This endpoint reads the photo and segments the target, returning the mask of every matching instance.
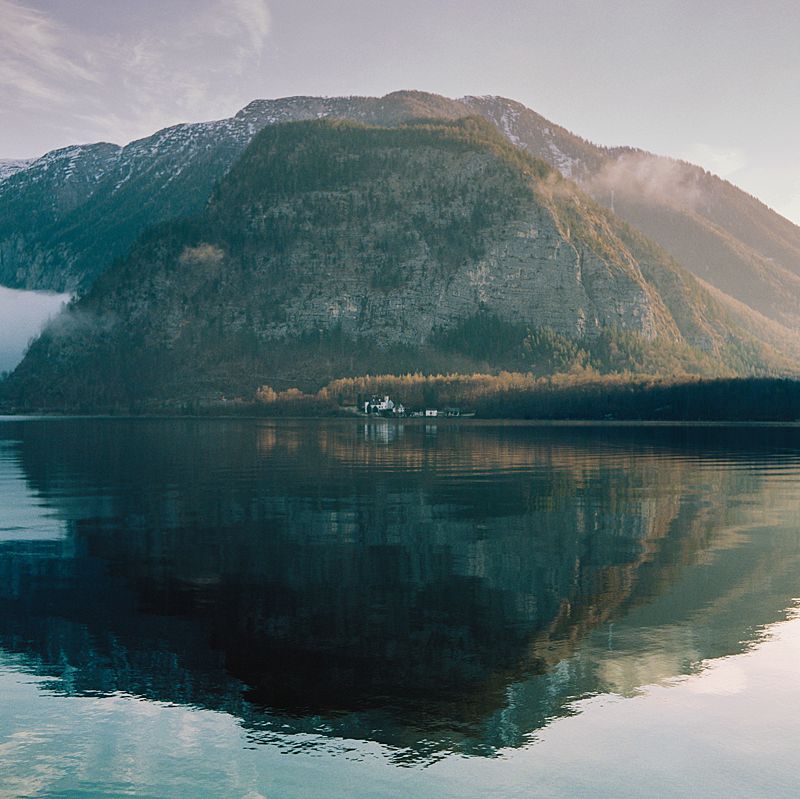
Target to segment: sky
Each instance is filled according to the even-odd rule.
[[[589,140],[606,145],[629,145],[693,161],[737,184],[796,222],[800,222],[800,169],[796,132],[800,126],[800,46],[800,5],[793,0],[549,0],[169,0],[0,0],[0,158],[30,157],[69,144],[103,140],[124,143],[172,123],[228,117],[254,98],[296,95],[380,95],[402,88],[427,90],[450,96],[497,94],[515,99]]]

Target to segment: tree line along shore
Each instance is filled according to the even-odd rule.
[[[266,385],[259,389],[252,410],[259,414],[274,416],[327,416],[358,412],[357,399],[372,395],[388,395],[408,408],[432,408],[454,406],[484,419],[713,421],[800,421],[800,381],[788,378],[768,377],[706,379],[691,377],[670,379],[620,375],[597,377],[570,376],[538,377],[524,373],[502,372],[498,374],[386,375],[351,377],[334,380],[315,393],[305,393],[297,389],[276,391]]]
[[[362,413],[364,398],[388,396],[409,411],[452,407],[478,419],[567,420],[595,420],[785,422],[800,421],[800,380],[786,377],[737,377],[707,378],[691,376],[668,378],[626,374],[604,375],[564,374],[544,377],[526,373],[505,371],[494,374],[425,374],[421,373],[370,375],[336,378],[315,391],[292,388],[277,390],[264,384],[251,396],[228,396],[217,393],[113,404],[97,404],[89,402],[53,403],[41,408],[0,403],[0,414],[31,413],[70,414],[319,417],[352,416]]]

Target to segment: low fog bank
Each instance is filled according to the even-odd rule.
[[[69,300],[70,295],[18,290],[0,287],[0,372],[12,370],[22,358],[27,348],[29,341],[39,333],[44,323],[59,311],[63,303]]]

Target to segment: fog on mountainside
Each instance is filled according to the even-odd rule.
[[[22,358],[31,339],[38,335],[43,325],[52,317],[59,312],[63,304],[69,300],[69,295],[40,292],[13,290],[0,286],[0,372],[11,371]]]

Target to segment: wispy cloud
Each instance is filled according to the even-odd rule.
[[[207,9],[196,21],[190,38],[194,38],[195,45],[204,46],[208,39],[217,36],[234,44],[230,52],[234,57],[231,65],[240,73],[253,58],[260,56],[266,42],[270,27],[270,18],[268,10],[263,0],[228,0],[220,6]]]
[[[71,86],[76,85],[98,84],[98,78],[86,59],[81,59],[64,44],[67,39],[66,32],[45,14],[9,0],[0,0],[0,94],[7,103],[20,103],[24,105],[39,103],[52,103],[63,104],[67,99],[64,92]]]
[[[678,161],[641,152],[623,153],[613,161],[609,161],[591,181],[591,190],[602,197],[610,197],[613,193],[620,197],[630,194],[672,204],[685,208],[694,208],[701,197],[695,172]]]
[[[258,69],[270,30],[270,18],[266,0],[198,0],[191,15],[183,18],[175,15],[153,19],[143,14],[137,27],[111,34],[89,34],[65,24],[16,0],[0,0],[0,107],[8,111],[56,111],[61,130],[73,130],[81,138],[88,136],[123,142],[183,119],[193,119],[215,114],[221,100],[245,103],[251,97],[239,96],[239,80],[244,73]]]
[[[726,178],[740,171],[748,164],[744,151],[737,147],[722,147],[696,141],[682,156],[685,160],[701,165],[709,171],[722,177]]]

